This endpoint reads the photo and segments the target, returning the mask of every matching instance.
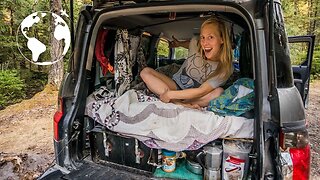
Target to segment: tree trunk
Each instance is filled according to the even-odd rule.
[[[315,3],[314,8],[315,6],[314,11],[314,13],[312,27],[312,32],[310,32],[314,35],[316,34],[317,26],[317,20],[318,16],[319,12],[318,14],[319,6],[319,1],[315,1]]]
[[[26,61],[24,59],[20,59],[19,61],[20,69],[26,69],[27,68],[26,65]]]
[[[311,21],[313,13],[312,6],[313,3],[311,2],[314,0],[308,0],[308,4],[307,2],[308,8],[308,19],[309,23],[308,21],[309,25],[307,30],[307,34],[310,34],[312,23],[312,19]]]
[[[15,34],[14,27],[14,14],[15,12],[13,8],[11,7],[9,8],[10,14],[10,34],[13,38],[14,37],[16,33]],[[18,67],[17,62],[16,51],[11,50],[12,56],[13,54],[13,60],[15,61],[11,62],[13,65],[14,69],[17,69]]]
[[[51,69],[49,70],[48,79],[48,84],[50,84],[57,88],[58,89],[59,88],[63,78],[63,60],[60,60],[52,65],[51,64]],[[52,34],[51,36],[51,48],[52,48],[50,53],[51,55],[51,60],[54,61],[55,61],[61,57],[58,56],[62,54],[62,43],[61,43],[54,38]],[[51,12],[56,13],[54,14],[60,15],[60,10],[62,9],[61,0],[50,0],[50,2]],[[54,21],[54,18],[52,18],[51,21],[51,29],[53,33],[55,29]]]
[[[10,29],[10,35],[13,36],[15,35],[15,33],[13,29],[14,27],[14,17],[13,16],[14,12],[13,8],[12,10],[10,6],[10,26],[11,24]]]
[[[38,72],[42,72],[43,68],[42,67],[44,66],[38,65],[37,66]]]
[[[294,7],[294,15],[296,15],[300,12],[297,11],[299,11],[298,7],[298,3],[297,0],[295,0],[293,1]]]

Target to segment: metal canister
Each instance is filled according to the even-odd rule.
[[[204,170],[204,180],[219,180],[221,179],[221,175],[220,171],[221,171],[222,152],[222,146],[213,144],[214,145],[208,145],[204,146],[202,151],[197,155],[197,159],[199,163],[200,163]],[[203,162],[204,159],[204,164]]]
[[[221,171],[220,173],[221,169],[220,168],[218,169],[206,169],[208,168],[204,169],[204,180],[221,180]]]
[[[168,172],[173,172],[175,170],[176,166],[176,152],[172,151],[164,150],[162,150],[162,167],[163,171]]]

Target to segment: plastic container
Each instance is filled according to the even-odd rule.
[[[222,176],[224,180],[241,180],[246,177],[248,172],[249,166],[249,154],[251,150],[252,144],[253,143],[240,141],[232,140],[223,140],[223,157],[222,172]]]

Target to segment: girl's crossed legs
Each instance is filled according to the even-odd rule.
[[[175,82],[172,79],[165,75],[161,73],[160,73],[153,69],[148,67],[145,67],[140,73],[140,75],[143,80],[149,89],[151,91],[157,95],[159,96],[165,92],[169,90],[177,90],[177,86]]]
[[[140,75],[143,80],[149,89],[151,91],[157,95],[159,96],[169,90],[177,90],[178,88],[176,83],[172,79],[167,76],[163,74],[158,72],[152,68],[146,67],[141,71]],[[182,105],[187,107],[194,108],[198,108],[208,106],[210,100],[214,99],[219,96],[224,92],[223,88],[218,87],[213,90],[209,93],[199,98],[192,99],[186,100],[174,100],[173,103]]]

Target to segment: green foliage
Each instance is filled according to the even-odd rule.
[[[284,13],[284,18],[286,25],[286,29],[289,36],[302,35],[306,35],[307,33],[307,28],[309,20],[310,19],[306,18],[306,13],[308,12],[307,9],[305,0],[283,0],[282,2],[282,6]]]
[[[14,64],[15,62],[13,60],[16,56],[20,56],[20,55],[16,49],[15,50],[16,44],[13,36],[6,36],[0,35],[0,63],[9,62],[10,64]]]
[[[159,57],[164,57],[168,58],[169,56],[169,46],[168,42],[161,40],[160,40],[157,48],[157,52]],[[178,59],[182,59],[187,57],[188,55],[188,49],[181,47],[176,47],[174,51],[175,51],[174,58],[178,60]]]
[[[177,60],[185,58],[188,56],[188,49],[181,47],[177,47],[179,48],[175,48],[175,57]]]
[[[286,29],[288,36],[307,35],[314,35],[316,36],[314,53],[312,65],[311,70],[311,78],[319,79],[320,77],[320,29],[319,24],[320,18],[319,13],[320,15],[320,1],[316,0],[285,0],[281,1],[284,14],[284,18],[286,26]],[[297,63],[306,56],[305,52],[297,50],[300,48],[295,48],[295,50],[291,50],[292,48],[290,47],[290,52],[293,63]]]
[[[24,98],[30,98],[36,93],[42,90],[47,82],[48,76],[47,72],[49,67],[38,67],[29,62],[20,54],[19,50],[20,49],[27,58],[31,59],[31,51],[27,49],[26,44],[27,40],[19,31],[19,25],[26,16],[34,12],[43,11],[50,12],[50,0],[43,0],[39,1],[29,0],[17,0],[13,1],[9,0],[2,0],[0,3],[0,70],[4,70],[0,72],[0,109],[6,106],[20,101]],[[38,23],[29,30],[30,36],[36,36],[41,33],[46,36],[36,37],[36,38],[41,40],[45,45],[51,43],[50,38],[47,32],[50,31],[49,23]],[[74,1],[74,25],[76,23],[80,9],[83,4],[83,1]],[[62,1],[62,8],[69,14],[70,10],[69,1]],[[42,53],[42,59],[50,59],[50,53]],[[64,59],[66,64],[69,59],[71,53],[69,51]],[[68,24],[71,21],[65,16],[61,16]],[[19,44],[19,49],[16,40],[18,36]]]
[[[289,44],[290,48],[290,53],[291,61],[293,65],[299,65],[306,61],[307,57],[308,47],[308,43],[291,43]]]
[[[25,90],[26,98],[31,98],[33,95],[42,90],[47,83],[48,77],[47,73],[43,72],[31,71],[27,69],[23,70],[20,70],[20,77],[25,83]]]
[[[313,56],[313,60],[311,68],[311,78],[314,79],[320,79],[320,46],[316,46]]]
[[[157,48],[157,52],[159,57],[169,57],[169,51],[168,42],[161,40],[160,40]]]
[[[19,76],[17,71],[13,70],[14,71],[0,71],[0,109],[2,109],[7,105],[19,102],[24,98],[25,98],[25,86],[24,82]]]

